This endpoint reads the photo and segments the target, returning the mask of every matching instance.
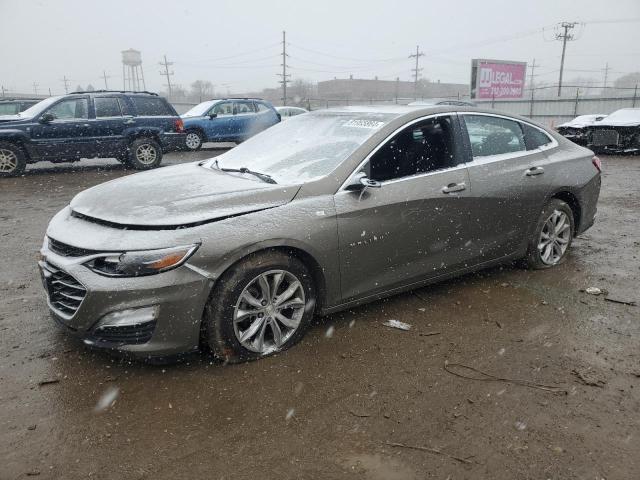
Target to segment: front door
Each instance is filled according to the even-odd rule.
[[[359,171],[380,184],[379,188],[368,187],[362,191],[340,190],[335,196],[339,238],[343,300],[347,301],[381,292],[463,268],[466,262],[467,226],[471,220],[468,198],[469,180],[465,165],[461,162],[462,154],[455,139],[459,137],[459,127],[455,116],[439,115],[418,121],[406,127],[375,151]]]
[[[90,155],[91,145],[91,125],[88,114],[88,97],[79,97],[65,98],[48,108],[42,115],[51,114],[52,120],[48,122],[35,124],[32,130],[32,140],[39,157],[53,160],[83,158]]]
[[[208,112],[209,119],[204,121],[205,132],[207,136],[207,140],[212,142],[229,141],[233,138],[234,124],[234,110],[232,101],[224,101],[215,104]]]

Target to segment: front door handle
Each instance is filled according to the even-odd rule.
[[[466,189],[466,187],[465,183],[451,183],[446,186],[442,188],[442,192],[445,194],[462,191]]]
[[[124,121],[124,124],[134,124],[135,122],[136,121],[132,118],[130,119],[128,119]]]
[[[526,170],[525,173],[528,176],[535,176],[540,175],[544,173],[544,168],[535,166],[537,167],[532,167]]]

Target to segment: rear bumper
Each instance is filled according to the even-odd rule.
[[[186,149],[185,143],[186,137],[186,133],[164,133],[161,138],[161,142],[162,148],[165,153],[173,151],[182,150]]]
[[[597,211],[597,204],[599,197],[601,185],[601,174],[597,174],[577,192],[578,200],[581,208],[581,212],[579,225],[576,225],[576,236],[584,232],[594,224]]]

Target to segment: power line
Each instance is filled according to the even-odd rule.
[[[418,85],[418,77],[421,70],[422,72],[422,68],[419,68],[419,58],[425,54],[419,51],[419,46],[416,46],[416,54],[410,54],[408,58],[415,58],[415,68],[411,70],[414,72],[414,93],[415,99],[417,99]]]
[[[282,99],[283,101],[283,105],[286,106],[287,104],[287,83],[289,82],[288,77],[292,76],[287,73],[287,63],[286,42],[286,31],[283,31],[282,34],[282,73],[276,75],[282,77],[282,80],[278,83],[282,83],[283,95]]]
[[[160,75],[166,76],[169,96],[170,99],[172,96],[172,88],[170,78],[174,73],[172,70],[170,73],[168,67],[174,64],[172,63],[174,62],[168,62],[167,59],[166,55],[164,55],[164,63],[159,61],[159,65],[164,66],[164,72],[160,71]]]
[[[572,30],[577,24],[577,22],[561,22],[560,27],[564,29],[564,33],[555,35],[556,40],[562,40],[563,43],[560,68],[558,87],[558,97],[562,96],[561,95],[562,86],[564,63],[565,59],[566,45],[567,41],[570,41],[574,39],[574,35],[569,33],[569,30]]]

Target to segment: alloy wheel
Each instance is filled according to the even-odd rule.
[[[304,315],[305,295],[303,285],[296,276],[286,270],[272,270],[263,273],[251,280],[241,293],[234,310],[233,323],[234,332],[238,341],[245,349],[262,354],[268,354],[281,348],[293,335],[297,330]]]
[[[141,163],[145,165],[149,165],[154,163],[157,157],[157,153],[155,148],[149,144],[143,144],[138,146],[136,150],[136,159]]]
[[[17,169],[18,163],[18,159],[17,155],[13,151],[6,149],[0,149],[0,172],[6,173],[10,173]]]
[[[188,148],[192,150],[195,150],[200,147],[202,141],[200,136],[197,133],[193,132],[189,132],[186,136],[185,143]]]
[[[571,236],[571,224],[568,216],[565,212],[555,209],[545,222],[542,229],[538,243],[538,250],[542,261],[548,265],[555,265],[562,259],[568,247]]]

